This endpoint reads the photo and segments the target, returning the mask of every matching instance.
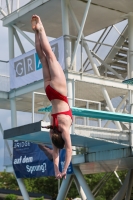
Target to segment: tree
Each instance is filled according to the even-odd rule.
[[[44,193],[49,195],[52,196],[53,199],[57,199],[56,198],[58,194],[58,180],[55,179],[55,177],[41,177],[39,178],[30,178],[24,179],[24,181],[26,188],[28,192],[40,193]],[[96,196],[96,200],[111,200],[112,198],[117,192],[121,186],[119,182],[114,173],[112,173],[112,175],[108,181],[106,183],[100,190]],[[14,175],[10,173],[9,173],[4,172],[0,173],[0,188],[11,189],[15,190],[19,190],[19,188],[16,179]],[[94,174],[84,175],[84,177],[87,183],[92,191],[106,173],[97,173],[99,174]],[[77,197],[79,196],[78,192],[74,183],[73,182],[68,193],[67,197],[68,199]],[[125,171],[120,171],[122,172],[118,172],[119,176],[123,183],[125,176],[127,172]]]

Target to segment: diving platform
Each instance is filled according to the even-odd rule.
[[[83,154],[75,155],[72,157],[72,161],[73,165],[79,165],[80,168],[83,174],[87,174],[103,172],[109,172],[117,170],[122,170],[126,169],[131,168],[133,167],[133,162],[131,162],[132,158],[130,145],[125,141],[123,139],[123,143],[119,141],[119,142],[109,140],[105,139],[98,138],[98,134],[97,133],[97,137],[93,135],[90,132],[91,128],[89,126],[89,130],[82,130],[82,135],[79,126],[77,131],[75,126],[75,134],[71,134],[71,138],[72,144],[73,146],[86,148],[86,152]],[[41,127],[46,125],[44,121],[40,121],[38,122],[29,124],[22,126],[9,129],[4,131],[4,139],[8,140],[12,140],[27,141],[35,143],[51,144],[51,140],[49,134],[49,133],[46,128]],[[122,137],[127,137],[126,134]],[[94,128],[91,129],[93,129],[93,133],[94,135]],[[114,132],[115,133],[116,132],[112,130],[112,132]]]
[[[45,122],[41,121],[38,122],[29,124],[22,126],[9,129],[4,131],[4,139],[13,140],[29,141],[34,143],[38,143],[51,144],[49,133],[46,128],[42,128],[42,126],[45,126]],[[107,140],[98,138],[94,138],[90,136],[85,135],[83,136],[76,134],[71,134],[71,139],[73,147],[74,146],[88,148],[89,152],[98,151],[100,151],[97,149],[108,150],[117,149],[128,148],[129,146],[128,144],[120,143]]]

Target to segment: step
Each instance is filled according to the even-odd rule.
[[[128,48],[129,43],[128,43],[126,40],[122,46]]]
[[[112,67],[112,69],[113,69],[119,74],[123,74],[127,73],[127,70],[124,68],[120,69],[119,67],[119,69]]]
[[[117,52],[119,53],[127,55],[127,50],[125,49],[121,49]]]
[[[115,54],[117,55],[113,58],[120,61],[124,61],[127,62],[127,56],[123,56],[118,54]]]
[[[126,63],[118,62],[114,62],[110,64],[113,66],[115,66],[123,68],[127,68],[127,64]]]

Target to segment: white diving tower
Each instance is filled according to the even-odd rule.
[[[31,16],[35,14],[39,15],[43,22],[47,35],[51,37],[56,38],[63,36],[64,46],[64,64],[65,62],[64,71],[67,80],[68,92],[68,97],[70,102],[70,106],[85,109],[98,110],[98,112],[118,114],[121,116],[128,115],[132,119],[133,111],[133,86],[122,82],[126,79],[133,78],[133,2],[129,0],[125,1],[117,0],[61,0],[35,0],[27,1],[25,5],[19,5],[19,0],[10,1],[6,0],[6,11],[5,6],[1,5],[0,11],[2,16],[3,26],[8,27],[9,37],[9,59],[15,58],[15,48],[14,41],[16,40],[22,54],[26,54],[21,35],[30,43],[35,46],[34,42],[25,32],[32,32],[30,22]],[[109,121],[102,118],[96,118],[89,116],[75,116],[73,125],[71,129],[71,137],[73,146],[86,148],[85,154],[73,155],[72,160],[74,171],[74,175],[68,175],[61,185],[57,200],[64,200],[73,179],[76,185],[82,199],[95,200],[96,186],[95,192],[90,190],[83,177],[83,174],[90,174],[102,172],[114,172],[127,169],[128,173],[123,184],[118,192],[112,200],[117,200],[130,199],[133,183],[132,179],[133,173],[133,125],[132,121],[124,121],[113,118]],[[49,103],[44,92],[43,85],[43,79],[23,86],[6,91],[0,90],[0,108],[7,109],[11,109],[12,129],[4,131],[4,139],[13,140],[24,140],[37,143],[42,142],[45,144],[50,144],[49,133],[40,127],[45,122],[45,118],[49,115],[45,111],[44,115],[44,122],[35,122],[34,117],[34,113],[39,113],[38,110],[49,105]],[[21,127],[17,127],[17,116],[16,111],[33,112],[33,123]],[[17,180],[25,200],[29,199],[22,180]],[[91,41],[92,34],[94,34],[94,39]]]

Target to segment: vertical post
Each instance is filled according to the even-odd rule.
[[[98,122],[98,126],[101,127],[101,119],[99,117]],[[101,110],[101,102],[99,102],[98,106],[98,110],[102,111]]]
[[[11,9],[9,0],[6,0],[6,2],[8,13],[9,15],[11,13]]]
[[[89,126],[89,117],[86,117],[86,126]],[[89,109],[89,101],[87,101],[86,104],[86,109]]]
[[[74,176],[74,181],[77,189],[82,200],[86,200],[87,199],[85,194],[81,186],[80,184],[79,186],[79,182],[77,180],[76,176]]]
[[[35,99],[35,95],[33,91],[32,96],[32,123],[34,123],[34,107]]]
[[[73,65],[74,57],[75,57],[78,47],[80,41],[82,36],[83,31],[87,17],[90,6],[91,0],[88,0],[87,4],[86,5],[85,10],[82,21],[81,26],[79,31],[78,36],[75,47],[73,54],[71,65],[72,67]]]
[[[133,13],[129,13],[128,20],[128,31],[129,47],[129,70],[131,77],[132,79],[133,77],[133,52],[130,51],[133,51]],[[130,142],[132,154],[133,154],[133,123],[131,123],[131,127],[130,138]],[[133,114],[133,91],[131,91],[131,97],[130,102],[131,110],[131,114]]]
[[[66,179],[63,179],[59,192],[56,200],[61,200],[65,199],[66,196],[68,192],[70,187],[73,180],[73,177],[71,175],[67,175]]]
[[[17,125],[17,117],[16,108],[16,104],[15,97],[11,99],[10,99],[11,115],[11,123],[12,127],[16,127]],[[13,31],[13,27],[9,27],[8,30],[9,47],[9,59],[15,58],[14,57],[14,38]],[[22,179],[17,179],[17,178],[16,176],[17,181],[23,197],[24,199],[25,200],[29,200],[29,196],[27,192],[24,184]]]
[[[85,180],[79,168],[79,167],[74,166],[73,168],[74,170],[75,175],[79,183],[83,189],[84,192],[88,200],[94,200],[94,197],[92,193]]]
[[[76,40],[77,39],[73,38],[71,40],[71,52],[73,52],[75,48]],[[76,71],[76,56],[75,56],[73,64],[73,70]],[[72,58],[71,57],[71,59],[72,59]]]
[[[131,198],[132,189],[133,183],[133,168],[131,171],[131,175],[130,176],[127,190],[126,195],[126,196],[125,200],[130,200]]]
[[[68,69],[70,67],[71,57],[71,53],[70,42],[70,38],[66,37],[65,36],[65,35],[69,35],[69,23],[68,8],[68,0],[61,0],[61,4],[62,16],[62,29],[64,37],[64,47],[65,63],[65,69]]]
[[[19,7],[20,2],[19,1],[21,0],[17,0],[17,10],[18,10],[20,6]]]
[[[13,27],[8,27],[8,35],[9,49],[9,59],[15,58],[14,57],[14,40]]]

